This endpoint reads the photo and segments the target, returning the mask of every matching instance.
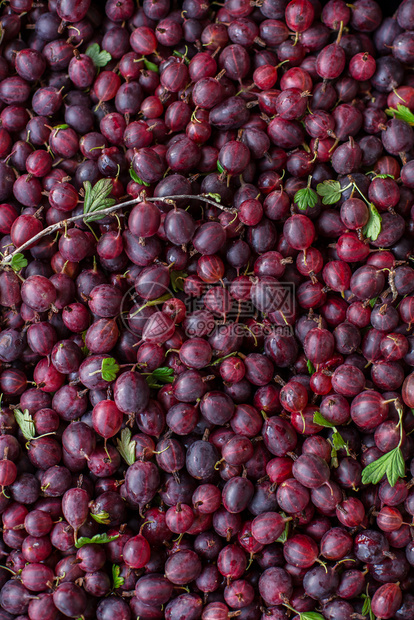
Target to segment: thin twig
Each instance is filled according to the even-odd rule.
[[[141,197],[100,210],[94,212],[93,215],[100,214],[104,216],[122,208],[132,206],[144,201],[149,202],[173,202],[181,199],[198,200],[209,204],[215,206],[221,210],[227,212],[234,214],[238,211],[233,208],[228,208],[202,195],[174,195],[176,196],[154,197],[145,197],[145,200]],[[44,229],[12,252],[8,255],[4,257],[0,263],[0,267],[9,265],[14,255],[22,252],[42,237],[64,228],[70,223],[84,219],[93,214],[87,214],[83,213],[61,221],[51,225]]]

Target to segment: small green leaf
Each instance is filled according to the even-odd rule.
[[[189,47],[185,46],[185,52],[184,54],[177,51],[174,51],[172,55],[183,59],[185,64],[187,64],[188,65],[190,61],[189,60],[187,57],[188,52],[188,48]]]
[[[94,43],[88,47],[85,54],[91,57],[96,67],[100,68],[104,67],[111,61],[112,57],[110,53],[104,50],[101,51],[98,43]]]
[[[386,114],[395,118],[406,122],[410,125],[414,125],[414,115],[409,108],[401,104],[397,104],[397,109],[389,108],[385,110]]]
[[[323,616],[320,613],[316,612],[303,612],[299,614],[300,620],[325,620]]]
[[[113,564],[112,567],[112,572],[113,588],[114,590],[120,588],[124,583],[124,578],[120,576],[120,570],[121,570],[119,565]]]
[[[172,270],[170,274],[170,278],[171,284],[172,287],[175,292],[182,291],[184,290],[184,286],[183,281],[187,276],[188,274],[183,271],[179,271],[179,270],[176,271]]]
[[[114,358],[104,358],[102,361],[101,372],[102,378],[106,381],[110,382],[116,380],[116,375],[119,370],[119,366]]]
[[[368,465],[362,470],[362,484],[376,484],[381,481],[384,475],[386,474],[390,486],[394,487],[398,479],[404,477],[405,473],[405,465],[400,447],[396,447]]]
[[[362,594],[361,598],[364,600],[363,606],[361,612],[362,615],[370,617],[369,618],[369,620],[375,620],[375,616],[373,612],[372,613],[371,603],[371,599],[368,594]],[[368,585],[367,587],[367,592],[368,590]]]
[[[100,180],[92,187],[89,181],[84,182],[84,188],[85,192],[84,201],[84,214],[96,213],[97,214],[84,219],[88,222],[100,220],[105,215],[99,215],[99,211],[112,206],[117,202],[114,198],[108,198],[113,188],[112,180],[107,178]]]
[[[35,434],[36,432],[34,423],[32,417],[26,408],[23,412],[19,409],[17,407],[14,411],[14,415],[17,423],[20,428],[25,439],[29,441],[35,439]]]
[[[149,61],[145,58],[143,58],[144,64],[146,69],[154,72],[159,73],[159,68],[156,64]]]
[[[378,296],[375,297],[371,299],[370,298],[369,304],[372,309],[375,305],[378,298]]]
[[[210,197],[218,203],[222,202],[221,201],[221,197],[220,194],[216,193],[213,193],[212,192],[205,194],[206,197]]]
[[[117,450],[128,465],[132,465],[136,459],[135,454],[135,450],[136,442],[131,440],[131,432],[129,428],[124,428],[121,432],[121,438],[117,440]]]
[[[87,544],[104,544],[110,542],[119,538],[119,534],[114,536],[110,537],[105,533],[101,534],[97,534],[91,538],[85,537],[80,537],[75,543],[75,547],[79,549],[80,548]],[[94,517],[93,513],[91,516]]]
[[[172,298],[172,294],[170,293],[166,293],[160,297],[156,299],[147,301],[145,305],[147,307],[159,305]]]
[[[173,369],[168,367],[162,367],[158,368],[146,377],[147,382],[150,387],[161,387],[166,384],[172,383],[174,379]]]
[[[335,204],[340,200],[342,191],[341,184],[337,181],[331,180],[327,180],[317,185],[317,192],[322,198],[322,203],[326,205]]]
[[[225,170],[224,168],[218,159],[217,162],[217,169],[221,175],[222,174],[226,171]]]
[[[28,262],[27,260],[22,253],[18,253],[14,254],[10,263],[11,268],[15,271],[17,272],[27,266]]]
[[[319,411],[316,411],[313,416],[313,422],[323,427],[330,428],[335,428],[335,425],[325,419]]]
[[[394,179],[394,175],[389,174],[385,173],[381,174],[378,174],[373,171],[373,172],[370,173],[374,175],[374,176],[372,180],[376,178],[384,179],[389,178]],[[369,174],[368,172],[367,174]]]
[[[238,355],[238,352],[236,351],[233,352],[225,356],[218,358],[211,363],[210,362],[210,366],[214,366],[219,364],[226,359]]]
[[[289,521],[287,521],[285,525],[284,531],[282,533],[276,540],[275,542],[285,543],[288,537],[289,529]],[[283,512],[279,513],[285,518],[288,516]]]
[[[316,370],[312,362],[308,359],[307,361],[307,365],[308,371],[310,375],[314,374],[315,370]]]
[[[332,443],[335,450],[339,450],[347,447],[347,444],[342,437],[338,431],[335,431],[332,436]]]
[[[70,126],[67,124],[59,124],[61,125],[54,126],[53,131],[55,136],[57,135],[60,130],[66,129]]]
[[[382,219],[378,212],[378,211],[373,203],[370,203],[370,214],[368,222],[363,229],[363,234],[368,238],[374,241],[376,240],[381,232],[381,225]]]
[[[312,208],[316,205],[318,200],[318,196],[316,192],[310,187],[306,187],[297,191],[294,196],[294,201],[298,206],[299,210],[305,210],[308,208]]]
[[[141,185],[146,186],[150,186],[150,184],[146,182],[143,181],[136,173],[132,167],[131,167],[129,171],[131,179],[135,182]]]
[[[107,526],[110,522],[110,517],[107,511],[102,511],[99,513],[95,514],[91,512],[90,515],[95,521],[101,524],[106,524]]]

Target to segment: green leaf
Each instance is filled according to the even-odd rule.
[[[370,617],[369,618],[369,620],[375,620],[375,616],[373,612],[372,613],[371,602],[371,598],[366,594],[362,594],[362,598],[364,601],[363,606],[361,612],[362,615]]]
[[[388,178],[394,179],[394,175],[388,174],[387,173],[379,174],[374,173],[375,175],[374,179],[375,178],[385,179]]]
[[[182,291],[184,290],[184,286],[183,281],[187,276],[188,274],[183,271],[179,271],[179,270],[176,271],[172,270],[170,274],[170,278],[171,284],[172,287],[175,292]]]
[[[409,108],[401,104],[397,104],[397,109],[389,108],[385,110],[386,114],[395,118],[406,122],[410,125],[414,125],[414,115]]]
[[[335,431],[332,436],[332,442],[333,446],[336,451],[347,447],[347,444],[342,437],[339,432],[335,430]]]
[[[173,297],[171,293],[167,293],[165,294],[159,298],[152,300],[147,301],[146,303],[136,309],[133,313],[129,315],[129,319],[134,317],[141,312],[144,308],[158,305],[163,303],[169,299]]]
[[[150,387],[161,387],[166,384],[172,383],[174,379],[173,369],[168,367],[162,367],[158,368],[145,378]]]
[[[128,465],[132,465],[136,459],[135,454],[135,450],[136,442],[131,440],[131,430],[128,428],[124,428],[121,432],[121,438],[117,440],[117,449],[121,456],[126,462]]]
[[[143,181],[136,173],[132,167],[131,167],[129,171],[131,179],[135,182],[141,185],[148,186],[150,186],[150,184],[146,182]]]
[[[172,55],[183,59],[185,63],[186,64],[188,65],[190,61],[189,61],[187,57],[188,52],[188,48],[189,47],[185,46],[185,52],[184,54],[177,51],[174,51]]]
[[[312,362],[308,359],[307,362],[307,366],[309,374],[312,375],[315,371],[316,370]]]
[[[335,425],[325,419],[319,411],[316,411],[313,416],[313,421],[314,423],[327,428],[335,428]]]
[[[331,180],[327,180],[317,185],[317,192],[322,198],[322,203],[326,205],[335,204],[340,200],[342,191],[341,184],[337,181]]]
[[[320,613],[316,612],[303,612],[299,614],[300,620],[324,620],[324,618]]]
[[[101,524],[106,524],[107,526],[110,522],[110,517],[107,511],[102,511],[99,513],[95,514],[91,512],[90,515],[95,521]]]
[[[20,428],[26,440],[31,440],[35,439],[35,425],[33,421],[32,417],[27,409],[22,412],[19,408],[14,409],[14,414],[16,421]]]
[[[101,372],[102,378],[106,381],[110,382],[116,380],[116,375],[119,370],[119,366],[114,358],[104,358],[102,361]]]
[[[18,253],[14,254],[10,263],[11,268],[15,271],[17,272],[27,266],[28,262],[27,260],[22,253]]]
[[[87,330],[86,330],[81,333],[81,334],[84,345],[81,349],[82,353],[86,356],[89,354],[89,350],[88,348],[85,344],[85,340],[87,332]]]
[[[378,298],[378,296],[375,297],[371,299],[370,298],[369,304],[372,309],[375,305]]]
[[[277,538],[275,542],[278,542],[283,543],[287,541],[289,530],[289,522],[288,520],[285,524],[285,526],[284,530],[281,535]],[[285,518],[288,516],[283,512],[279,513]]]
[[[59,124],[61,125],[54,126],[53,129],[54,135],[56,136],[60,130],[65,129],[66,129],[70,126],[67,124]]]
[[[384,475],[386,474],[390,486],[394,487],[398,479],[404,477],[405,473],[405,465],[400,447],[397,447],[392,450],[371,463],[364,468],[362,472],[362,484],[376,484],[381,481]]]
[[[311,188],[307,187],[297,191],[294,196],[294,201],[298,206],[299,210],[305,210],[308,208],[312,208],[316,205],[318,200],[318,196],[316,192]]]
[[[211,361],[210,366],[214,366],[219,364],[226,359],[238,355],[238,351],[235,351],[231,353],[222,357],[218,358],[212,362]]]
[[[85,537],[80,537],[75,543],[75,547],[79,549],[80,548],[87,544],[104,544],[110,542],[119,538],[119,534],[114,536],[110,537],[105,533],[101,534],[97,534],[91,538]],[[93,513],[91,516],[94,517]]]
[[[217,169],[221,175],[222,174],[226,171],[225,170],[219,160],[217,160]]]
[[[84,219],[88,222],[100,220],[105,215],[99,215],[99,211],[112,206],[117,202],[114,198],[108,198],[113,188],[111,179],[106,178],[100,180],[92,187],[89,181],[84,182],[84,188],[85,192],[84,201],[84,214],[97,213],[97,214]]]
[[[166,293],[160,297],[156,299],[147,301],[145,305],[147,307],[159,305],[172,298],[172,294],[170,293]]]
[[[104,67],[111,61],[112,57],[110,53],[104,50],[101,51],[98,43],[94,43],[88,47],[86,51],[86,55],[90,56],[94,62],[95,66],[100,68]]]
[[[220,194],[216,193],[213,193],[212,192],[205,194],[206,197],[210,197],[218,203],[222,202],[221,201],[221,197]]]
[[[120,576],[120,570],[121,570],[119,565],[113,564],[112,567],[112,571],[113,589],[117,589],[121,587],[124,583],[124,578]]]
[[[159,68],[156,64],[149,61],[145,58],[143,58],[144,64],[146,69],[154,72],[159,73]]]
[[[378,211],[373,203],[370,203],[370,214],[368,222],[363,229],[363,234],[368,238],[374,241],[377,239],[381,231],[381,225],[382,219],[378,212]]]

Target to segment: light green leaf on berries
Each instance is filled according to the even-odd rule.
[[[105,544],[113,541],[119,538],[119,534],[110,537],[105,533],[101,534],[97,534],[91,538],[85,537],[80,537],[75,543],[75,547],[79,549],[87,544]]]
[[[90,515],[97,523],[108,525],[110,522],[110,518],[109,513],[105,511],[101,511],[101,512],[95,514],[91,512]]]
[[[335,428],[335,425],[325,419],[319,411],[315,411],[313,417],[313,422],[323,427],[330,428]]]
[[[20,428],[25,439],[29,441],[35,439],[36,434],[35,425],[32,417],[27,409],[24,409],[23,412],[19,409],[17,407],[14,411],[14,415],[17,423]]]
[[[132,434],[130,428],[124,428],[121,432],[121,438],[117,440],[117,449],[121,456],[126,462],[130,466],[135,462],[136,458],[135,454],[135,450],[136,442],[131,440]]]
[[[188,274],[183,271],[179,271],[179,270],[176,271],[172,270],[170,274],[170,278],[171,284],[172,287],[175,292],[182,291],[184,290],[184,286],[183,281],[187,276]]]
[[[86,53],[93,61],[96,67],[100,68],[104,67],[111,61],[112,57],[110,53],[105,50],[101,51],[98,43],[93,43],[87,48]]]
[[[173,52],[173,56],[179,57],[179,58],[183,59],[184,63],[188,65],[190,61],[189,60],[187,57],[188,52],[188,48],[189,47],[185,46],[185,52],[183,53],[176,51]]]
[[[327,180],[317,185],[317,191],[318,195],[322,197],[322,203],[326,205],[336,204],[340,200],[342,192],[341,184],[337,181],[331,180]]]
[[[28,262],[27,260],[22,253],[17,253],[12,256],[12,259],[10,263],[11,268],[16,272],[20,272],[23,268],[27,266]]]
[[[395,486],[398,479],[404,477],[405,473],[405,468],[404,459],[400,447],[397,447],[369,464],[362,471],[362,484],[378,484],[386,474],[389,483],[391,487]]]
[[[219,203],[221,202],[221,198],[220,194],[216,193],[213,193],[212,192],[204,194],[204,196],[212,198],[215,202]]]
[[[106,178],[98,181],[93,187],[89,181],[84,182],[84,189],[85,193],[84,198],[84,214],[96,214],[85,218],[85,222],[97,221],[103,218],[105,216],[98,212],[109,207],[113,206],[117,201],[113,198],[108,197],[112,191],[113,187],[111,179]]]
[[[298,206],[299,210],[305,210],[309,208],[314,208],[318,200],[318,196],[316,192],[311,187],[307,187],[299,190],[295,193],[294,197],[294,201]]]
[[[401,104],[397,104],[397,109],[389,108],[385,110],[386,114],[400,120],[404,121],[410,125],[414,125],[414,115],[412,111],[407,107]]]
[[[150,186],[150,184],[146,182],[143,181],[136,173],[132,167],[131,167],[129,171],[131,179],[135,182],[141,185],[146,186]]]
[[[288,520],[285,524],[285,526],[284,530],[281,535],[277,538],[275,542],[285,543],[288,537],[289,531],[289,522]],[[283,512],[279,513],[285,518],[288,516]]]
[[[310,375],[314,374],[316,369],[315,368],[312,362],[308,359],[307,362],[307,368]]]
[[[301,612],[303,613],[299,613],[299,616],[300,620],[325,620],[323,616],[320,613],[316,612]]]
[[[363,230],[363,234],[368,238],[374,241],[376,240],[381,232],[381,225],[382,219],[378,211],[373,203],[370,203],[369,207],[370,213],[368,223],[364,226]]]
[[[112,567],[112,574],[113,588],[114,590],[120,588],[124,583],[124,578],[120,576],[120,570],[121,570],[119,565],[113,564]]]
[[[375,620],[375,616],[373,612],[372,613],[371,603],[371,599],[368,594],[362,594],[362,598],[364,601],[361,612],[362,615],[367,616],[368,616],[369,620]]]
[[[222,165],[218,159],[217,161],[217,169],[220,174],[223,174],[225,171],[224,167]]]
[[[152,71],[156,73],[159,73],[159,68],[156,64],[149,61],[145,58],[143,58],[143,61],[146,69],[150,71]]]
[[[160,388],[164,385],[174,382],[174,376],[173,369],[168,367],[161,367],[156,369],[150,374],[146,378],[147,384],[148,382],[149,387],[156,388]]]
[[[102,378],[106,381],[110,382],[115,380],[118,372],[120,368],[115,359],[113,358],[105,358],[102,360],[101,371]]]

